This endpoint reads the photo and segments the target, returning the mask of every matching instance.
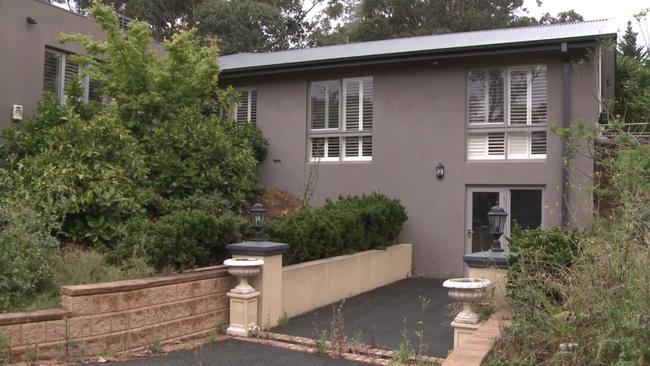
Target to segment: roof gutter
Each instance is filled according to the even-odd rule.
[[[402,62],[432,61],[464,57],[484,56],[506,54],[513,54],[561,50],[561,46],[556,43],[548,44],[539,44],[533,45],[512,44],[501,47],[494,47],[489,49],[449,50],[439,50],[414,53],[406,53],[391,55],[379,55],[329,60],[323,60],[274,65],[221,70],[220,79],[232,79],[257,76],[282,74],[286,73],[327,69],[346,68],[350,67],[388,64]],[[570,49],[598,47],[598,41],[590,37],[590,39],[578,39],[571,43],[563,42]]]

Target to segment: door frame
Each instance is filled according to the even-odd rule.
[[[471,254],[472,246],[472,238],[471,234],[472,226],[472,193],[477,192],[494,192],[499,194],[499,205],[504,208],[509,215],[511,212],[510,192],[513,190],[541,190],[541,227],[545,227],[547,212],[545,204],[546,194],[544,185],[466,185],[465,218],[464,243],[464,254]],[[508,249],[507,241],[505,240],[505,236],[509,235],[511,231],[511,221],[509,216],[505,223],[504,234],[501,238],[502,248]]]

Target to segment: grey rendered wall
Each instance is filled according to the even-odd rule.
[[[24,106],[25,117],[33,115],[36,111],[37,104],[41,100],[43,92],[43,74],[44,52],[46,46],[69,52],[78,53],[82,50],[73,44],[60,44],[56,39],[58,33],[79,33],[90,34],[99,40],[104,39],[102,32],[98,30],[94,22],[89,19],[69,12],[59,8],[32,0],[0,0],[0,129],[11,125],[11,105],[19,104]],[[31,17],[37,20],[37,24],[31,25],[26,22],[26,17]]]
[[[532,185],[544,187],[545,225],[555,225],[561,223],[561,142],[550,134],[547,160],[521,162],[467,161],[465,157],[466,119],[466,98],[465,75],[468,67],[478,66],[544,63],[548,65],[549,89],[549,122],[559,124],[561,116],[562,65],[559,52],[521,56],[484,57],[469,59],[446,60],[435,65],[431,62],[274,76],[232,82],[238,86],[256,86],[258,90],[258,124],[270,141],[269,153],[261,172],[261,180],[265,185],[277,187],[302,196],[305,179],[311,164],[307,163],[306,144],[308,89],[309,81],[331,78],[372,75],[374,79],[374,92],[373,161],[369,162],[320,163],[312,204],[319,205],[327,198],[334,198],[341,194],[360,194],[378,191],[401,200],[408,210],[409,219],[400,241],[414,243],[414,273],[430,276],[462,275],[463,269],[462,258],[465,246],[465,194],[467,185]],[[598,121],[597,65],[589,63],[573,70],[571,119],[592,122]],[[590,197],[571,192],[570,203],[578,209],[571,209],[572,224],[589,223],[589,214],[581,206],[591,207]],[[582,173],[592,174],[593,162],[580,158],[576,163],[579,173],[572,168],[570,174],[573,184],[588,184]],[[440,181],[434,177],[434,168],[440,161],[446,166],[446,176]]]

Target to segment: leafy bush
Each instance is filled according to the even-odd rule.
[[[407,217],[404,207],[397,201],[376,193],[368,196],[358,197],[341,197],[335,202],[328,201],[322,208],[314,209],[307,208],[280,217],[274,220],[269,221],[265,228],[265,235],[269,240],[286,243],[290,245],[289,251],[285,257],[287,263],[292,264],[372,249],[383,248],[394,242],[397,238]]]
[[[558,226],[546,229],[541,228],[524,230],[516,228],[508,239],[509,247],[512,251],[518,253],[520,257],[531,251],[536,251],[542,253],[551,262],[555,263],[560,266],[570,266],[578,253],[579,231]],[[518,257],[514,256],[509,262],[516,263]]]
[[[53,271],[51,263],[52,257],[57,255],[58,243],[50,234],[50,228],[47,224],[45,219],[34,210],[17,202],[1,202],[0,207],[0,267],[0,312],[8,312],[24,306],[28,303],[28,299],[46,286],[53,276]]]
[[[217,192],[235,207],[247,202],[257,191],[256,174],[257,170],[256,161],[251,147],[244,144],[237,145],[216,118],[206,118],[195,111],[185,109],[176,117],[162,124],[146,142],[151,157],[150,162],[152,181],[156,191],[167,197],[184,197],[199,192]]]
[[[137,193],[144,184],[147,172],[142,151],[137,142],[121,124],[113,113],[108,112],[97,116],[90,121],[84,121],[74,114],[64,123],[51,128],[48,133],[48,138],[38,151],[21,159],[13,173],[16,184],[22,189],[19,193],[22,199],[33,203],[45,211],[50,212],[62,222],[62,233],[73,241],[109,244],[116,238],[115,229],[124,219],[142,211],[136,199]],[[21,125],[14,127],[14,132],[20,135]]]
[[[111,260],[114,264],[133,256],[143,256],[149,264],[158,270],[173,269],[178,270],[219,263],[227,257],[224,245],[241,241],[245,235],[249,234],[250,225],[243,217],[228,213],[218,216],[203,210],[192,209],[176,211],[161,217],[155,222],[142,219],[132,221],[127,227],[128,235],[111,255]]]
[[[567,233],[557,230],[542,233],[530,232],[513,241],[520,247],[520,254],[509,274],[512,307],[515,311],[512,326],[505,330],[503,337],[496,345],[488,365],[646,365],[650,359],[650,318],[647,313],[650,302],[650,293],[647,289],[650,282],[650,239],[648,221],[650,214],[650,147],[636,141],[629,134],[623,134],[612,144],[599,148],[616,149],[601,155],[601,163],[609,177],[608,192],[618,200],[611,215],[604,219],[595,218],[592,227],[579,234]],[[560,352],[561,343],[572,343],[577,345],[571,353]],[[571,254],[571,247],[580,248]]]

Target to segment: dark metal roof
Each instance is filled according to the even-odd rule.
[[[328,64],[428,54],[520,46],[547,44],[560,41],[577,40],[594,40],[604,36],[616,34],[617,30],[612,21],[606,20],[590,21],[550,25],[455,33],[441,34],[337,45],[263,53],[242,53],[219,57],[222,73],[227,74],[321,64]]]

